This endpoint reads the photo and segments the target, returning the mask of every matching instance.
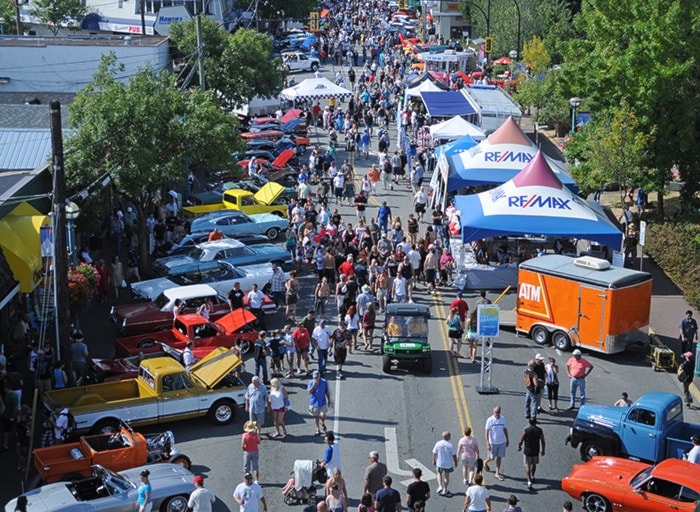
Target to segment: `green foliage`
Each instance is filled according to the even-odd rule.
[[[279,65],[279,60],[272,57],[273,45],[271,38],[253,30],[239,29],[232,35],[219,28],[212,19],[202,18],[202,34],[206,55],[204,62],[205,74],[205,83],[208,89],[215,89],[219,93],[219,101],[225,108],[236,108],[246,104],[255,95],[274,97],[283,89],[285,76]],[[194,19],[183,23],[175,24],[171,29],[171,40],[175,48],[176,57],[186,60],[188,69],[181,76],[186,76],[190,67],[196,65],[196,58],[192,57],[196,52],[196,36]],[[199,83],[196,74],[192,83]]]
[[[551,60],[548,52],[544,44],[543,40],[536,36],[530,40],[525,42],[522,53],[522,58],[530,67],[531,74],[536,76],[545,73],[550,68]]]
[[[80,0],[35,0],[31,13],[35,16],[44,24],[48,25],[49,29],[53,32],[54,36],[58,35],[59,31],[64,27],[70,30],[76,30],[80,28],[80,22],[86,13],[86,9],[82,4]]]
[[[533,120],[541,124],[551,126],[559,133],[563,133],[569,125],[570,113],[568,98],[565,94],[566,85],[562,78],[561,71],[552,70],[541,76],[531,76],[523,83],[518,85],[518,90],[516,96],[521,105],[530,106],[535,108]]]
[[[4,19],[3,34],[16,34],[16,17],[15,2],[12,0],[0,0],[0,17]]]
[[[700,224],[685,223],[681,224],[661,223],[663,224],[648,224],[647,231],[645,250],[663,269],[673,281],[677,285],[682,289],[689,302],[696,308],[700,308],[700,246],[696,240],[697,234],[700,230]]]

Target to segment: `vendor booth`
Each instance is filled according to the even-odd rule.
[[[429,127],[430,134],[433,139],[442,140],[453,140],[458,139],[466,135],[475,141],[480,141],[485,138],[485,134],[481,129],[460,116],[455,116],[445,121]]]
[[[428,113],[433,118],[450,118],[454,116],[468,116],[476,114],[476,110],[463,94],[459,91],[446,91],[442,92],[421,92],[420,95]]]
[[[477,124],[487,133],[491,132],[497,129],[509,118],[520,120],[522,113],[519,105],[515,102],[511,96],[500,87],[494,85],[474,84],[461,90],[475,108],[479,119]]]
[[[281,91],[280,96],[284,99],[292,101],[301,100],[314,100],[327,99],[332,97],[344,99],[349,99],[352,95],[351,91],[335,84],[326,78],[309,78],[294,86],[285,89]]]
[[[511,237],[529,250],[518,251],[518,257],[526,258],[534,256],[534,251],[541,252],[555,237],[588,239],[613,248],[620,248],[623,235],[600,210],[594,208],[562,184],[542,153],[538,151],[525,168],[512,179],[498,187],[482,193],[455,197],[454,206],[459,212],[460,243],[465,244],[478,240],[495,237]],[[497,272],[494,266],[476,263],[473,256],[463,261],[459,268],[460,274],[456,280],[466,288],[488,287],[488,283],[498,277],[499,284],[517,284],[517,263],[505,263]]]

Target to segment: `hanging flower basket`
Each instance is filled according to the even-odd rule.
[[[89,299],[96,294],[100,281],[100,275],[94,267],[85,263],[81,263],[68,271],[68,279],[69,295],[71,304],[76,304],[86,299]]]

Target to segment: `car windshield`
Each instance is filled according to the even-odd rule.
[[[204,251],[200,248],[198,247],[194,247],[188,252],[188,256],[196,260],[199,260]]]
[[[388,336],[394,338],[427,338],[428,332],[428,325],[426,317],[418,316],[405,317],[399,316],[392,316],[386,320],[386,326],[385,330]]]
[[[653,466],[639,472],[636,476],[634,476],[630,482],[630,486],[633,488],[637,487],[647,480],[651,475],[653,468]]]
[[[99,466],[95,471],[102,480],[103,484],[111,496],[130,490],[136,486],[122,476],[106,468]]]
[[[170,302],[170,299],[163,293],[162,293],[156,298],[155,302],[156,306],[161,310]]]

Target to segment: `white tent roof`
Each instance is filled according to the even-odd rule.
[[[288,100],[307,99],[318,99],[336,97],[348,97],[352,95],[352,92],[335,84],[326,78],[309,78],[294,86],[283,90],[280,94],[281,97]]]
[[[404,90],[406,97],[413,97],[420,96],[420,92],[443,92],[446,90],[440,87],[430,80],[425,80],[418,85],[412,88]]]
[[[455,140],[468,134],[473,140],[480,141],[485,138],[484,132],[476,126],[460,116],[454,116],[446,121],[430,126],[430,134],[432,138],[439,139]]]

